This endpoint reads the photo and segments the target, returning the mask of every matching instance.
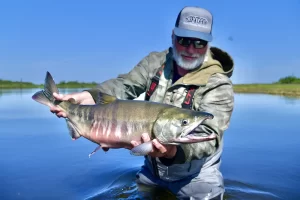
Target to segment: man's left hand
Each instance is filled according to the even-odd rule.
[[[159,142],[157,139],[153,139],[152,141],[153,149],[148,155],[154,157],[163,157],[168,158],[170,159],[174,157],[177,151],[177,149],[175,145],[164,145],[160,143]],[[143,133],[142,136],[142,142],[147,142],[151,140],[148,134],[147,133]],[[131,143],[133,146],[134,147],[138,145],[139,145],[139,143],[135,141],[132,141]]]

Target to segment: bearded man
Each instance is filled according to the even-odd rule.
[[[80,104],[92,104],[99,103],[98,93],[102,92],[115,96],[120,99],[134,99],[145,93],[145,100],[169,104],[190,109],[208,112],[214,115],[214,119],[206,121],[194,130],[198,134],[208,136],[213,133],[217,135],[215,139],[199,143],[177,145],[179,146],[161,144],[155,139],[151,139],[151,133],[144,133],[142,137],[143,143],[152,140],[154,151],[145,157],[144,164],[136,175],[138,184],[157,186],[166,188],[180,199],[223,199],[224,189],[223,177],[220,171],[221,157],[223,149],[223,133],[228,128],[234,104],[234,95],[231,80],[234,63],[228,53],[216,47],[210,47],[208,43],[212,41],[212,33],[213,17],[209,11],[198,7],[184,7],[179,13],[171,36],[172,40],[172,46],[161,52],[151,52],[145,57],[128,73],[106,81],[91,89],[81,92],[64,95],[53,94],[59,100],[66,100],[72,97]],[[49,109],[59,117],[67,117],[64,113],[56,107]],[[132,141],[132,147],[139,145],[136,141]]]

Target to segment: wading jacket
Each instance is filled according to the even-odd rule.
[[[202,174],[207,174],[208,178],[212,176],[212,182],[219,183],[221,178],[217,168],[212,167],[219,162],[223,147],[223,133],[228,128],[234,104],[234,94],[232,84],[230,78],[233,72],[234,64],[232,59],[229,54],[216,47],[211,47],[207,56],[204,62],[198,69],[187,74],[172,84],[173,70],[172,47],[162,52],[152,52],[142,59],[129,73],[120,75],[116,78],[105,81],[100,84],[95,88],[88,90],[97,104],[99,102],[98,95],[99,91],[115,96],[120,99],[133,99],[138,97],[149,89],[151,80],[162,65],[165,65],[159,80],[159,84],[149,100],[174,105],[180,107],[190,86],[199,86],[193,96],[193,102],[192,109],[208,112],[214,115],[213,120],[206,120],[203,125],[195,130],[204,135],[211,134],[211,131],[215,132],[218,136],[216,140],[209,141],[191,144],[184,144],[177,147],[177,153],[173,160],[160,158],[156,158],[160,178],[166,181],[174,181],[191,176],[200,176],[200,169]],[[152,168],[151,159],[146,157],[145,164],[154,173]]]

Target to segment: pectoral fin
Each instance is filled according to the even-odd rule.
[[[109,150],[109,147],[103,147],[100,145],[96,147],[94,151],[89,154],[89,158],[94,154],[95,154],[101,147],[103,151],[106,152]]]
[[[101,148],[101,145],[100,145],[96,147],[94,151],[89,154],[89,158]]]
[[[131,149],[130,153],[131,155],[140,156],[144,156],[151,152],[153,148],[152,145],[152,141],[148,141],[150,142],[146,142],[139,145]]]

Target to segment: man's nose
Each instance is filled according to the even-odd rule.
[[[195,50],[193,44],[191,43],[186,49],[187,53],[192,54],[196,51]]]

